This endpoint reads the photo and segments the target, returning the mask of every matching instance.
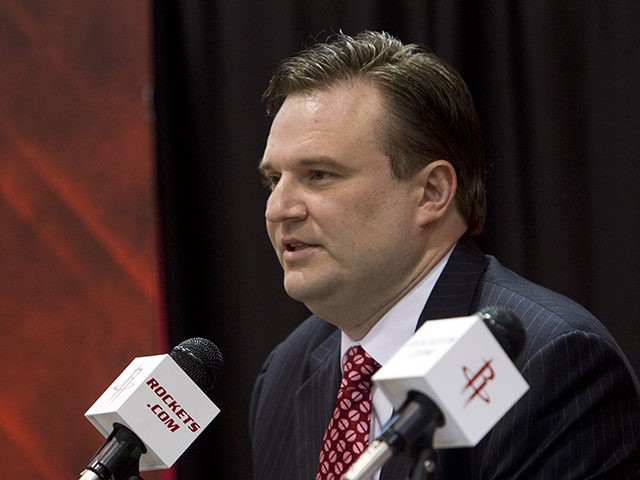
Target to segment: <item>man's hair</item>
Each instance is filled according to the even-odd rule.
[[[289,94],[326,90],[338,84],[354,81],[363,81],[377,88],[381,94],[388,117],[383,128],[382,150],[390,158],[392,174],[399,180],[408,180],[430,162],[441,158],[453,164],[458,178],[457,206],[466,220],[469,234],[478,234],[482,231],[486,214],[485,171],[482,135],[470,92],[458,72],[438,57],[426,47],[414,44],[403,45],[401,41],[386,32],[365,31],[352,37],[341,33],[329,37],[326,43],[319,43],[280,63],[273,75],[263,96],[269,115],[275,115]]]

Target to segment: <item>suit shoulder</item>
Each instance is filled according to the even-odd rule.
[[[611,345],[617,350],[619,347],[605,326],[591,313],[585,308],[570,298],[528,280],[502,265],[499,261],[492,257],[488,257],[489,261],[487,268],[482,277],[476,297],[478,301],[479,308],[490,305],[502,306],[510,310],[521,319],[527,331],[527,335],[536,337],[543,343],[563,334],[579,332],[595,335]]]

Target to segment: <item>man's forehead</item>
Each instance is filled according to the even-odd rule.
[[[358,107],[364,104],[377,103],[381,102],[382,96],[378,88],[368,82],[356,80],[350,80],[348,81],[340,81],[324,87],[292,92],[285,98],[280,109],[287,104],[291,104],[304,105],[308,110],[311,113],[321,109],[330,110],[335,114],[339,114]]]
[[[287,98],[273,120],[259,168],[263,172],[268,169],[277,169],[275,164],[283,160],[296,160],[297,165],[301,159],[306,165],[326,163],[327,159],[344,159],[353,155],[354,151],[372,153],[372,147],[380,151],[381,123],[385,118],[378,91],[367,85],[350,83],[337,85],[330,89],[310,92],[299,92]]]

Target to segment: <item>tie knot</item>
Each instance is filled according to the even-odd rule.
[[[344,387],[358,389],[356,390],[366,391],[370,390],[372,383],[371,376],[380,368],[380,364],[374,359],[360,346],[354,346],[347,351],[343,358],[343,377],[342,382]]]

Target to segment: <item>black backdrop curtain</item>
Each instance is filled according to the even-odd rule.
[[[247,414],[251,385],[266,355],[307,313],[304,307],[288,299],[281,288],[281,274],[264,229],[263,207],[266,196],[256,171],[270,124],[259,98],[277,61],[298,51],[304,45],[340,29],[351,34],[366,29],[385,29],[407,42],[425,43],[460,70],[473,92],[483,125],[490,171],[489,186],[490,213],[486,233],[478,241],[484,249],[521,274],[573,298],[589,308],[611,329],[638,370],[640,366],[640,308],[635,304],[640,292],[640,54],[640,1],[511,1],[468,2],[456,1],[299,1],[258,2],[229,0],[154,2],[155,96],[159,190],[167,312],[171,344],[196,335],[210,338],[221,347],[226,363],[214,395],[223,412],[178,463],[181,480],[251,478]]]

